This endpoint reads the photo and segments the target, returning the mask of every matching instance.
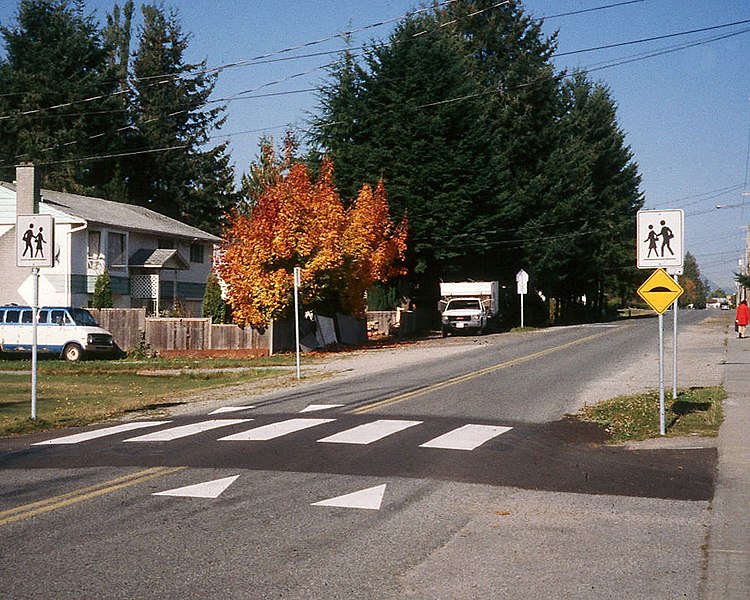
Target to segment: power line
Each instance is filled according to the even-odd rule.
[[[320,44],[340,38],[345,39],[354,34],[386,25],[414,15],[452,4],[459,0],[447,0],[436,5],[412,11],[396,17],[311,41],[302,43],[279,50],[259,55],[252,58],[228,63],[215,67],[192,70],[185,73],[175,74],[169,73],[154,75],[138,78],[133,78],[132,81],[146,81],[155,80],[155,86],[168,81],[188,77],[193,77],[204,74],[211,74],[218,73],[227,69],[251,64],[255,61],[260,61],[308,47]],[[20,113],[19,117],[43,111],[59,109],[90,102],[125,93],[125,91],[104,94]],[[9,118],[14,115],[0,117],[0,121]],[[502,4],[506,4],[510,0],[505,0]],[[107,82],[111,84],[118,82]]]
[[[210,100],[196,105],[190,108],[171,113],[169,116],[173,116],[180,113],[193,108],[199,108],[213,103],[234,101],[293,94],[315,92],[318,88],[308,88],[283,92],[253,95],[249,95],[256,91],[274,85],[308,74],[316,70],[330,66],[336,63],[320,66],[304,73],[298,73],[276,81],[267,83],[253,89],[237,93],[225,98],[217,100]],[[625,58],[588,69],[584,69],[584,71],[592,71],[617,66],[631,62],[678,51],[690,47],[720,40],[730,36],[747,33],[750,29],[745,29],[740,31],[723,36],[708,38],[692,43],[669,48],[629,58]],[[721,28],[744,23],[750,22],[750,20],[746,20],[722,25],[665,35],[657,38],[645,38],[599,48],[600,49],[617,46],[629,45],[651,41],[655,39],[661,39]],[[270,57],[291,51],[297,48],[309,46],[326,40],[335,39],[343,34],[339,34],[334,36],[288,48],[253,59],[231,63],[216,68],[226,68],[248,63],[253,60],[258,60]],[[553,15],[545,18],[555,18],[599,10],[642,2],[645,0],[632,0],[568,13],[562,13],[558,15]],[[486,94],[494,93],[498,90],[492,89],[483,92],[421,105],[417,108],[423,108],[460,101]],[[270,127],[231,133],[223,133],[208,137],[207,140],[212,140],[218,138],[229,138],[234,136],[261,132],[280,128],[284,126]],[[91,157],[75,159],[69,159],[73,161],[99,160],[97,159],[119,156],[128,156],[128,153],[121,153],[116,155],[102,155],[98,157]],[[46,109],[39,109],[36,111],[28,111],[22,114],[27,116],[34,112],[41,112],[52,108],[56,109],[75,104],[73,103],[55,105]],[[578,53],[584,53],[596,50],[591,48],[558,54],[557,56],[570,55]],[[505,0],[479,12],[484,12],[508,3],[508,0]],[[88,102],[105,97],[107,95],[76,101],[80,103]],[[177,147],[155,148],[149,152],[167,151]],[[513,87],[514,89],[526,86],[533,85],[537,81],[533,81]],[[132,127],[131,125],[117,129],[115,133],[121,132]],[[100,133],[91,136],[87,139],[93,139],[107,134],[105,133]],[[415,13],[413,12],[401,17],[396,17],[388,21],[389,22],[400,19]],[[22,115],[16,115],[0,116],[0,120]],[[450,0],[437,6],[445,6],[457,0]],[[373,24],[364,28],[379,26],[386,22],[382,22],[377,24]],[[57,161],[55,162],[47,162],[39,164],[54,164],[67,161]],[[285,57],[284,60],[291,60],[299,57]],[[98,111],[96,114],[107,114],[108,111]],[[93,114],[95,113],[71,113],[71,115],[88,114]],[[443,26],[451,22],[440,24],[439,28]],[[43,151],[52,150],[56,148],[48,148]],[[142,153],[142,151],[136,151],[135,154]],[[118,111],[109,111],[113,114]],[[321,124],[321,126],[329,125],[331,124]],[[425,9],[416,12],[424,12]],[[79,142],[73,142],[67,144],[77,143]]]
[[[263,84],[255,88],[236,93],[226,98],[201,102],[187,108],[172,112],[166,115],[152,119],[146,122],[151,122],[175,116],[188,111],[198,109],[212,104],[229,102],[233,100],[247,98],[246,95],[274,85],[307,75],[317,70],[331,66],[336,62],[316,67],[308,71],[291,75],[285,78]],[[68,103],[60,104],[47,108],[37,109],[14,115],[0,116],[0,121],[15,117],[38,115],[48,110],[68,107],[81,103],[106,98],[106,95],[96,97]],[[337,35],[289,48],[266,55],[261,58],[287,52],[291,50],[315,44],[341,36],[346,34],[337,34]],[[392,19],[387,22],[397,21],[410,15],[417,14],[456,2],[458,0],[448,0],[431,8],[420,9]],[[474,16],[502,6],[508,4],[510,0],[503,0],[487,8],[473,12],[469,16]],[[108,114],[123,113],[122,109],[108,111],[94,111],[98,114]],[[109,134],[109,131],[88,136],[89,140]],[[125,130],[132,129],[132,124],[115,130],[115,133],[120,133]],[[53,147],[41,149],[42,152],[54,150],[62,146],[58,145]],[[382,23],[370,25],[359,29],[365,29],[382,25]],[[440,28],[456,21],[452,20],[447,23],[442,23],[437,27]],[[162,79],[153,85],[165,83],[168,79]],[[63,145],[71,146],[80,142],[74,141]],[[415,38],[425,32],[421,32],[411,36]],[[18,155],[15,159],[21,159],[26,155]],[[95,114],[91,113],[78,113],[84,115]],[[235,66],[240,63],[231,63]],[[149,78],[141,78],[144,80]]]
[[[604,50],[632,45],[645,43],[699,33],[750,23],[750,19],[718,25],[674,33],[611,44],[588,48],[565,52],[555,53],[558,57]]]

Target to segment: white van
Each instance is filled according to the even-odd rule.
[[[85,309],[68,307],[44,307],[39,309],[37,336],[37,350],[39,354],[56,355],[69,361],[78,361],[88,356],[115,356],[117,348],[110,333],[98,326],[91,314]],[[33,332],[32,321],[33,317],[32,308],[27,306],[8,305],[0,307],[0,352],[12,354],[30,354],[32,350]]]

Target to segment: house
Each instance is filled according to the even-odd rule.
[[[207,278],[211,270],[214,246],[220,241],[218,237],[143,207],[73,194],[39,189],[38,174],[33,165],[22,165],[17,168],[15,184],[0,182],[0,261],[4,266],[0,286],[0,303],[32,304],[33,291],[32,268],[16,266],[17,239],[16,230],[16,215],[49,214],[54,220],[54,267],[40,267],[39,305],[90,306],[97,277],[106,271],[110,274],[114,306],[120,308],[146,308],[150,313],[168,310],[178,304],[188,316],[199,316]]]

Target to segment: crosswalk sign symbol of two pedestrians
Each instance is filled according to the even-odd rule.
[[[16,225],[16,267],[54,267],[54,250],[55,246],[54,235],[54,218],[49,215],[34,214],[30,215],[18,215]]]
[[[683,267],[684,257],[684,212],[680,209],[672,210],[656,210],[638,211],[637,216],[637,267],[641,269],[651,269],[664,268],[673,274],[680,274]]]

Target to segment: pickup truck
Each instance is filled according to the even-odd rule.
[[[486,329],[489,316],[480,298],[457,298],[449,301],[441,316],[443,337],[445,337],[450,333],[454,334],[460,332],[473,333],[482,334]]]

